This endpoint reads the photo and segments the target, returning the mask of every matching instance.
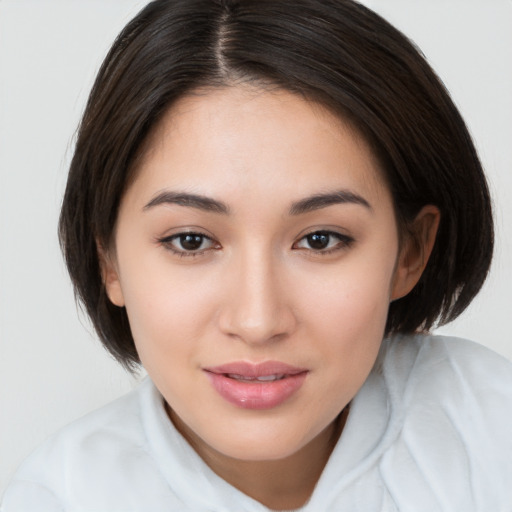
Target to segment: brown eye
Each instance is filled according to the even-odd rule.
[[[307,241],[311,249],[319,250],[326,249],[329,245],[331,237],[328,233],[315,233],[311,234],[306,237]]]
[[[183,232],[161,239],[160,242],[163,246],[175,253],[183,256],[200,254],[206,251],[217,247],[219,245],[213,240],[204,234],[191,232]]]
[[[201,235],[195,234],[185,234],[179,236],[177,240],[180,246],[183,250],[190,251],[196,251],[200,249],[203,244],[205,237]]]
[[[299,240],[294,246],[295,249],[304,249],[321,253],[326,253],[340,249],[346,248],[354,242],[354,239],[346,235],[330,231],[316,231],[310,233]]]

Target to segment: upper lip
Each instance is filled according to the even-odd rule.
[[[243,361],[237,361],[216,366],[203,368],[204,371],[217,374],[228,374],[237,375],[249,378],[253,378],[276,375],[294,375],[308,371],[306,368],[298,367],[281,362],[275,361],[268,361],[261,363],[254,363]]]

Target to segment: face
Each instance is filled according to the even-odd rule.
[[[232,458],[248,460],[274,460],[292,455],[323,433],[360,389],[374,364],[382,339],[390,300],[406,293],[416,281],[409,257],[401,257],[392,200],[374,157],[364,140],[348,125],[318,106],[288,92],[266,92],[245,86],[213,90],[181,99],[167,114],[153,135],[136,177],[121,202],[113,246],[104,262],[104,278],[109,298],[119,306],[125,306],[140,359],[172,411],[171,419],[194,440],[197,451],[210,449]]]

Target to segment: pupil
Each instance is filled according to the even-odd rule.
[[[188,250],[195,250],[199,249],[202,243],[203,239],[202,235],[187,234],[180,237],[180,242],[183,249]]]
[[[329,234],[316,233],[308,236],[308,242],[310,246],[311,247],[315,249],[324,249],[328,246],[329,242]]]

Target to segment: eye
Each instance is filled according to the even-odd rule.
[[[301,238],[293,247],[295,249],[304,249],[322,253],[328,253],[348,247],[353,243],[354,239],[346,235],[330,231],[318,231],[312,232]]]
[[[164,247],[181,256],[193,256],[198,255],[208,250],[218,248],[218,243],[217,243],[209,237],[201,233],[189,232],[184,232],[160,239],[159,241]]]

